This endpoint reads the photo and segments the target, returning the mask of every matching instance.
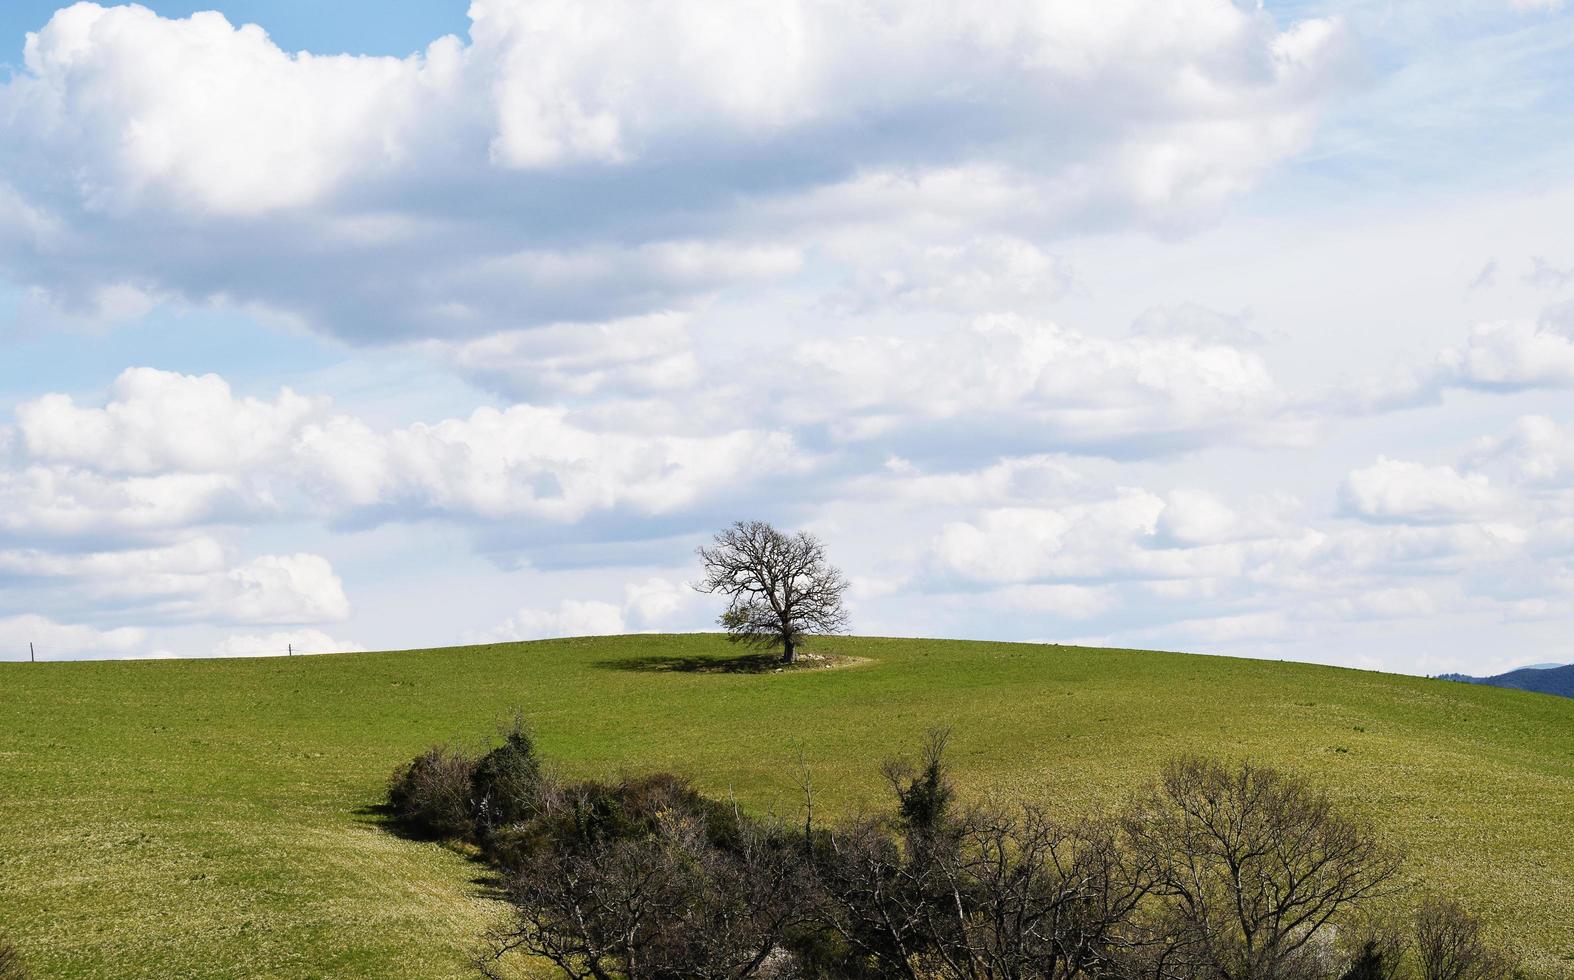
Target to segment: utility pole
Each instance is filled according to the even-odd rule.
[[[287,656],[293,656],[293,644],[289,643],[287,646]]]

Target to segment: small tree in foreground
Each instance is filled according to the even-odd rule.
[[[836,633],[846,628],[847,616],[842,601],[848,584],[840,571],[827,562],[822,542],[805,532],[788,535],[761,521],[738,522],[716,535],[712,546],[697,549],[706,574],[695,587],[701,592],[726,594],[730,602],[718,621],[734,640],[781,646],[783,663],[794,663],[797,648],[806,635]]]

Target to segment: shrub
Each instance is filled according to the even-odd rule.
[[[409,832],[437,839],[468,839],[474,836],[471,795],[475,763],[461,751],[434,747],[393,773],[388,790],[388,802],[394,818]]]
[[[1065,819],[1020,801],[982,806],[957,804],[944,757],[945,734],[931,734],[920,765],[887,764],[895,804],[890,813],[828,828],[752,818],[668,772],[564,785],[544,775],[529,735],[517,721],[501,745],[477,760],[444,749],[432,749],[395,774],[388,797],[405,824],[433,835],[471,839],[501,872],[514,913],[479,966],[486,973],[514,949],[546,959],[572,977],[665,980],[688,978],[977,980],[982,977],[1050,980],[1508,980],[1515,963],[1483,942],[1478,921],[1451,903],[1428,902],[1410,926],[1375,917],[1364,907],[1397,872],[1398,860],[1369,830],[1304,781],[1270,768],[1185,758],[1167,764],[1158,780],[1118,815]]]
[[[29,980],[31,975],[22,960],[20,954],[12,944],[0,938],[0,980]]]
[[[548,847],[508,877],[508,890],[517,913],[512,927],[499,937],[497,956],[517,947],[556,964],[570,976],[648,978],[761,976],[780,961],[788,930],[801,918],[798,861],[740,816],[734,837],[744,845],[737,852],[719,848],[702,820],[676,811],[662,811],[648,833],[597,839],[589,848]]]
[[[1152,931],[1167,960],[1188,962],[1201,974],[1238,978],[1287,978],[1324,974],[1328,927],[1371,898],[1398,872],[1398,858],[1384,849],[1367,826],[1339,811],[1328,797],[1297,778],[1271,768],[1248,763],[1232,767],[1210,760],[1182,757],[1167,764],[1159,781],[1124,820],[1127,846],[1152,879]]]
[[[1480,920],[1452,901],[1433,897],[1425,901],[1417,912],[1415,922],[1415,947],[1422,980],[1506,980],[1517,975],[1518,964],[1511,955],[1490,945],[1484,937]]]
[[[904,760],[893,760],[886,763],[884,772],[897,798],[898,814],[905,827],[920,832],[938,831],[947,817],[954,793],[943,759],[948,736],[947,731],[936,729],[929,734],[924,748],[922,762],[916,769]]]
[[[516,717],[510,730],[505,733],[503,744],[485,754],[474,766],[470,784],[470,803],[475,826],[485,836],[497,828],[525,821],[537,815],[542,805],[542,772],[533,741],[522,720]]]

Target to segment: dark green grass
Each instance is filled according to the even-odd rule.
[[[1309,775],[1373,819],[1410,854],[1409,875],[1480,910],[1543,971],[1574,963],[1574,701],[1466,684],[1284,663],[1127,651],[922,640],[836,639],[818,649],[864,660],[833,669],[782,672],[708,668],[707,660],[737,657],[719,636],[605,637],[431,651],[257,660],[0,665],[0,924],[41,976],[331,976],[434,977],[466,975],[465,960],[499,907],[487,899],[483,867],[450,850],[390,835],[374,813],[390,769],[434,741],[480,739],[517,705],[536,728],[543,753],[569,775],[666,768],[688,773],[709,793],[734,793],[752,809],[797,813],[801,758],[809,762],[818,813],[828,817],[883,803],[879,764],[939,723],[952,728],[952,759],[966,794],[1002,789],[1071,808],[1113,802],[1177,751],[1265,759]]]

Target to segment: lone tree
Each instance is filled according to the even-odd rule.
[[[706,593],[722,593],[730,597],[728,606],[718,621],[735,641],[782,646],[782,663],[794,663],[797,647],[806,635],[838,633],[846,627],[847,615],[841,601],[848,584],[840,571],[827,562],[821,541],[804,531],[788,535],[761,521],[739,522],[717,534],[712,546],[697,549],[706,575],[694,588]]]

